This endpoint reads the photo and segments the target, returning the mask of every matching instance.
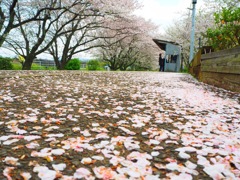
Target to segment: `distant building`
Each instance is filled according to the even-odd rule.
[[[153,39],[153,40],[158,46],[161,50],[165,51],[164,59],[165,57],[164,71],[169,72],[179,72],[181,68],[181,46],[177,43],[169,41],[161,40],[157,39]]]

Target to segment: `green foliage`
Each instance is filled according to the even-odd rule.
[[[209,45],[213,46],[213,48],[219,50],[231,48],[240,45],[240,8],[238,7],[234,7],[230,8],[223,8],[221,12],[220,13],[216,13],[214,14],[216,27],[214,28],[209,28],[204,36],[207,37]]]
[[[99,61],[97,60],[91,60],[87,62],[87,66],[88,70],[101,70],[101,66]]]
[[[4,57],[0,57],[0,70],[12,70],[13,68],[13,66],[11,62],[12,62],[12,59],[10,58]]]
[[[189,68],[186,66],[180,71],[183,73],[188,73],[189,72]]]
[[[18,61],[17,63],[15,62],[12,63],[13,69],[14,70],[22,70],[22,66]]]
[[[35,63],[33,63],[31,67],[31,70],[45,70],[45,67]]]
[[[75,59],[71,59],[70,62],[69,60],[65,67],[66,70],[79,70],[80,69],[80,65],[81,63],[79,59],[77,58],[73,58]]]

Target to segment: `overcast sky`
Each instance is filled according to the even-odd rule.
[[[136,14],[142,16],[147,20],[151,19],[149,20],[153,21],[156,25],[159,25],[159,32],[164,34],[164,30],[172,23],[174,19],[176,20],[180,18],[182,12],[185,12],[190,6],[191,8],[192,0],[139,0],[142,4],[143,5],[142,9],[137,11]],[[13,55],[13,53],[8,51],[8,50],[0,48],[1,55],[4,56]],[[197,0],[197,4],[196,8],[197,8],[203,4],[203,0]]]
[[[172,22],[180,17],[182,12],[186,12],[188,9],[186,8],[190,8],[192,4],[192,0],[139,0],[143,5],[143,9],[136,11],[137,15],[143,16],[145,19],[153,21],[156,24],[160,26],[159,31],[164,34],[164,31]],[[198,0],[197,2],[196,9],[199,6],[203,5],[203,0]]]

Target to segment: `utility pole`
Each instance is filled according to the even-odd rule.
[[[192,0],[193,8],[191,9],[192,11],[192,27],[191,32],[190,47],[190,51],[189,62],[190,64],[193,58],[194,48],[194,44],[195,28],[195,15],[196,9],[195,7],[197,3],[197,0]]]

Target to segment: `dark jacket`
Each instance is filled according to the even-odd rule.
[[[162,66],[164,65],[164,57],[163,59],[160,55],[159,58],[159,65]]]

